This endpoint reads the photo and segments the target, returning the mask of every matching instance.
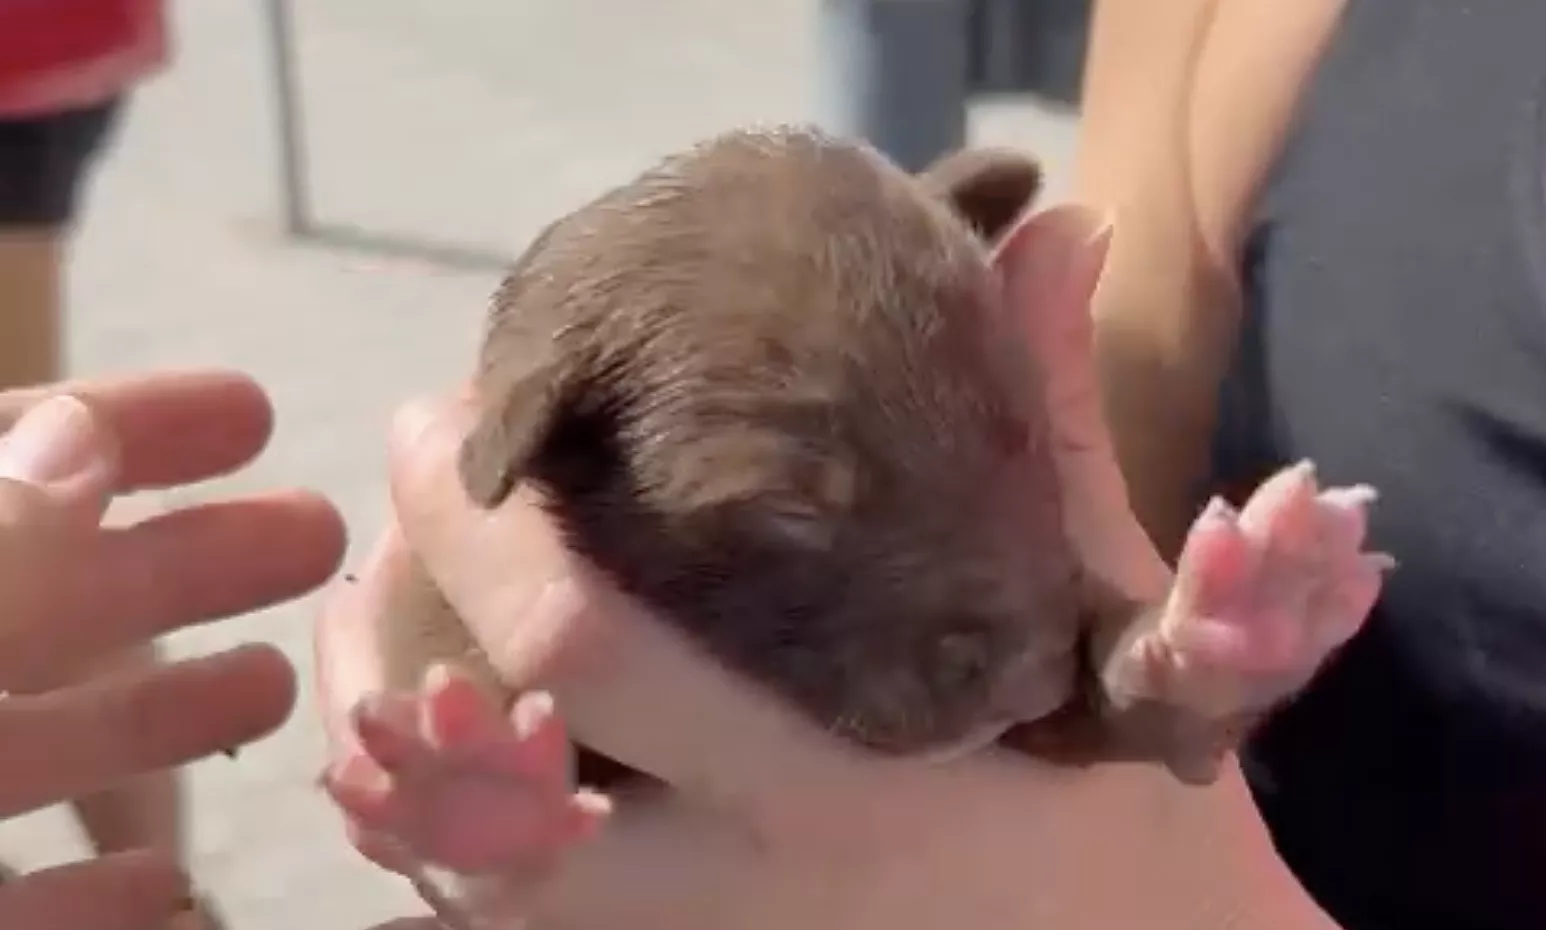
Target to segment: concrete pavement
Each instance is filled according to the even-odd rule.
[[[83,374],[214,363],[250,370],[271,388],[280,414],[274,445],[256,467],[234,479],[169,496],[172,503],[239,489],[301,484],[337,498],[352,524],[356,554],[378,526],[384,487],[383,429],[392,406],[412,394],[445,386],[466,372],[495,271],[284,240],[278,230],[272,116],[261,4],[236,0],[190,0],[177,5],[177,68],[143,91],[94,189],[73,272],[72,367]],[[325,222],[509,255],[550,219],[672,149],[737,123],[801,118],[813,111],[814,0],[727,3],[722,0],[442,0],[296,0],[318,215]],[[356,858],[313,782],[323,749],[307,690],[297,719],[233,763],[220,757],[192,768],[198,877],[228,909],[235,930],[350,930],[419,909],[411,892]],[[1071,140],[1069,118],[1022,104],[978,108],[972,118],[977,139],[1022,143],[1048,160],[1055,193],[1063,188]],[[310,677],[309,629],[316,598],[173,638],[177,653],[206,651],[252,637],[276,641]],[[59,810],[0,825],[0,855],[30,867],[74,856],[79,843]]]

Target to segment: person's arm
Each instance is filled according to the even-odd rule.
[[[1095,302],[1096,338],[1105,408],[1135,511],[1166,558],[1173,558],[1197,509],[1219,385],[1234,348],[1239,310],[1235,265],[1242,230],[1262,179],[1276,154],[1300,93],[1340,11],[1340,0],[1300,0],[1289,5],[1272,0],[1096,0],[1086,74],[1076,186],[1079,201],[1115,210],[1117,226],[1110,259]]]
[[[1097,0],[1086,70],[1076,185],[1077,200],[1116,212],[1116,236],[1093,308],[1104,407],[1134,510],[1164,555],[1173,560],[1201,501],[1218,389],[1235,346],[1240,307],[1235,268],[1243,231],[1260,185],[1279,149],[1300,95],[1340,11],[1340,0],[1166,0]],[[1276,856],[1239,772],[1232,768],[1221,784],[1156,804],[1155,837],[1184,833],[1182,846],[1161,839],[1153,893],[1196,917],[1198,926],[1260,930],[1333,930],[1335,923],[1316,906]]]

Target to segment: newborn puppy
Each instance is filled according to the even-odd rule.
[[[474,502],[497,507],[522,479],[542,487],[571,545],[723,663],[778,694],[820,726],[877,751],[915,753],[986,741],[1013,722],[1049,714],[1073,691],[1078,572],[1064,543],[1037,385],[997,299],[983,241],[962,221],[968,216],[994,235],[1027,204],[1039,181],[1033,162],[979,152],[918,182],[886,167],[869,151],[807,133],[735,134],[666,164],[550,227],[518,263],[495,300],[478,380],[486,416],[465,446],[461,475]]]
[[[1066,535],[1043,377],[1025,343],[1022,308],[1007,305],[989,252],[1030,205],[1040,182],[1035,163],[1004,151],[962,151],[914,179],[863,145],[798,128],[732,132],[675,156],[549,226],[516,263],[494,300],[476,384],[483,417],[464,445],[460,476],[473,502],[497,508],[521,481],[539,487],[569,544],[715,660],[835,736],[879,753],[915,755],[968,751],[1013,731],[1013,745],[1063,760],[1156,759],[1187,781],[1208,782],[1245,725],[1296,689],[1358,625],[1292,638],[1325,598],[1372,598],[1384,560],[1361,552],[1367,488],[1320,490],[1307,466],[1273,478],[1239,516],[1215,506],[1193,532],[1200,548],[1254,533],[1247,590],[1221,615],[1199,616],[1184,573],[1167,604],[1122,604],[1085,568]],[[512,700],[445,606],[403,614],[388,636],[392,686],[413,690],[433,661],[450,660],[506,701]],[[1289,632],[1293,647],[1271,659],[1211,647],[1251,624],[1273,623]],[[583,754],[579,779],[610,786],[631,773]],[[360,721],[364,745],[402,717],[365,710]],[[1229,570],[1218,553],[1200,556],[1190,584]],[[431,719],[440,698],[423,693]]]

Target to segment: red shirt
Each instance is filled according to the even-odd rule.
[[[119,94],[162,67],[168,57],[164,0],[0,0],[0,118],[94,105]]]

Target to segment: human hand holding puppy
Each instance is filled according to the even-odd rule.
[[[952,849],[972,863],[973,844],[986,842],[1016,864],[1012,883],[1001,888],[1031,915],[1045,912],[1048,897],[1025,883],[1024,863],[1054,855],[1064,901],[1110,867],[1109,856],[1081,859],[1068,830],[1046,830],[1054,819],[1105,847],[1143,831],[1160,787],[1107,774],[1069,781],[1017,765],[1009,782],[1002,755],[989,753],[934,768],[867,757],[836,745],[713,669],[567,553],[527,498],[493,512],[469,511],[451,463],[472,416],[464,409],[438,418],[402,453],[426,467],[399,471],[397,504],[407,537],[504,681],[549,688],[584,741],[664,780],[685,797],[707,798],[756,836],[741,873],[723,876],[726,856],[700,856],[697,888],[679,886],[660,919],[691,923],[684,892],[702,902],[736,888],[741,898],[707,926],[753,925],[756,894],[789,907],[821,897],[826,908],[804,914],[831,923],[879,873],[895,875],[900,849],[917,869],[920,849]],[[435,682],[414,707],[374,708],[375,732],[333,720],[349,761],[334,770],[334,783],[368,851],[398,869],[406,852],[470,871],[500,870],[539,879],[567,844],[591,832],[604,807],[572,793],[563,769],[563,737],[541,699],[516,705],[523,736],[512,736],[494,710],[454,679]],[[1025,320],[1047,387],[1068,532],[1091,566],[1136,601],[1153,599],[1170,580],[1130,518],[1096,412],[1084,309],[1101,261],[1093,216],[1067,209],[1028,225],[1001,253],[1001,271],[1015,307],[1034,307]],[[1237,519],[1218,513],[1200,535],[1211,548],[1193,556],[1192,577],[1229,576],[1237,596],[1259,584],[1285,534],[1284,511],[1340,539],[1342,558],[1358,556],[1360,507],[1322,500],[1299,474],[1283,481]],[[1343,636],[1355,629],[1378,578],[1356,557],[1344,600],[1285,612],[1233,604],[1235,619],[1298,622]],[[719,850],[680,808],[593,845],[634,850],[631,871],[658,875],[660,859],[680,858],[684,829],[701,846]],[[352,596],[392,610],[391,587],[409,574],[412,560],[400,538],[392,538]],[[380,669],[361,661],[357,644],[331,654],[355,656],[353,671],[332,660],[335,712],[380,686]],[[1004,900],[983,890],[980,872],[955,895],[946,876],[921,882],[951,913]],[[593,885],[589,903],[626,897],[624,855],[583,854],[582,863],[615,882]],[[493,783],[525,786],[498,804],[440,790],[460,778]],[[1000,796],[997,837],[984,833],[962,791],[974,787],[976,797]],[[1199,616],[1196,585],[1173,598],[1171,617]],[[858,926],[898,903],[894,893],[885,907],[873,901],[847,923]],[[1305,675],[1319,659],[1290,651],[1285,670]],[[1207,832],[1201,810],[1186,823],[1188,848]],[[323,624],[324,656],[342,636],[338,622]],[[1087,916],[1110,904],[1091,897],[1068,913]],[[844,857],[844,868],[802,869],[796,859],[832,865],[832,855]],[[509,815],[502,828],[480,836],[474,826],[500,823],[496,809]],[[1225,892],[1249,896],[1249,882],[1232,881]],[[1005,810],[1019,810],[1023,824],[1009,831]],[[1242,800],[1228,770],[1221,791]],[[915,906],[896,914],[930,925]],[[1172,797],[1161,807],[1201,803]],[[536,604],[525,626],[513,620]],[[623,707],[639,715],[623,726]],[[1170,894],[1186,883],[1162,881]],[[1218,892],[1197,900],[1217,906]]]
[[[1079,209],[1052,210],[1018,226],[1041,184],[1035,161],[1007,150],[961,150],[911,178],[866,146],[806,127],[732,131],[675,154],[547,227],[514,265],[492,302],[475,384],[478,414],[457,461],[463,488],[475,504],[494,510],[517,488],[538,489],[570,548],[725,667],[826,732],[874,753],[941,759],[998,741],[1065,762],[1156,761],[1188,783],[1209,783],[1244,730],[1294,692],[1360,624],[1386,559],[1361,550],[1371,488],[1320,489],[1308,464],[1283,471],[1238,515],[1218,501],[1196,524],[1177,584],[1134,600],[1131,586],[1110,575],[1111,553],[1083,544],[1082,512],[1125,507],[1110,450],[1060,426],[1050,408],[1080,404],[1046,366],[1061,363],[1028,322],[1050,312],[1009,293],[1009,269],[1042,266],[1076,297],[1092,288],[1102,264],[1062,248],[1067,235],[1104,243]],[[412,693],[436,659],[463,669],[501,703],[516,699],[426,576],[421,605],[388,618],[388,687]],[[644,775],[582,748],[575,774],[609,791]],[[381,705],[360,717],[361,732],[392,730],[392,709]]]

